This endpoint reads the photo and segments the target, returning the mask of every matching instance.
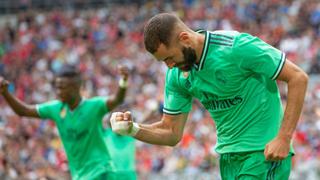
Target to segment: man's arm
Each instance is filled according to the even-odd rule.
[[[114,132],[119,133],[118,129],[123,132],[119,134],[124,134],[131,135],[138,140],[152,144],[161,145],[175,146],[180,141],[182,137],[185,124],[188,117],[188,113],[184,113],[177,115],[172,115],[164,114],[161,121],[150,124],[137,124],[133,125],[133,123],[130,112],[120,113],[122,112],[117,112],[113,114],[114,120],[111,116],[111,124]],[[117,123],[126,123],[121,127],[119,127]],[[131,134],[133,128],[136,132],[133,134]]]
[[[17,115],[22,116],[32,117],[39,118],[36,108],[34,105],[29,105],[21,101],[10,93],[9,94],[8,88],[9,82],[2,77],[0,75],[0,90],[2,95],[8,104]]]
[[[179,143],[182,137],[185,124],[188,117],[188,113],[184,113],[182,114],[176,115],[172,115],[164,114],[161,120],[161,121],[148,125],[146,124],[139,124],[140,129],[136,135],[134,137],[139,140],[142,141],[152,144],[163,145],[175,146],[178,142]]]
[[[276,138],[266,145],[265,151],[265,155],[267,160],[279,160],[284,159],[288,155],[290,148],[290,144],[292,137],[297,125],[302,109],[306,92],[308,81],[308,75],[302,70],[294,64],[287,59],[283,68],[277,79],[283,81],[285,81],[288,85],[288,89],[287,102],[285,110],[283,119],[280,130]]]
[[[121,77],[120,81],[119,82],[119,87],[117,91],[116,96],[113,98],[108,99],[106,104],[109,110],[110,111],[111,111],[119,105],[124,102],[127,87],[127,83],[129,74],[128,69],[126,66],[120,66],[119,69]]]

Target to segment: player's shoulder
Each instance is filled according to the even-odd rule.
[[[44,103],[41,104],[44,104],[54,106],[58,106],[63,104],[63,102],[59,100],[50,100],[52,101],[48,101]]]
[[[220,35],[222,37],[229,38],[233,38],[241,34],[240,32],[233,30],[216,30],[214,31],[208,31],[211,36],[216,36],[214,35],[218,36]]]
[[[43,108],[50,109],[59,109],[64,106],[63,102],[62,102],[59,100],[52,100],[45,102],[41,103],[37,103],[36,106],[37,109],[45,109]]]
[[[179,68],[175,67],[170,69],[169,67],[166,73],[166,84],[170,84],[172,87],[172,85],[176,86],[178,83],[177,84],[179,77],[180,72],[181,74],[181,70]]]
[[[95,96],[91,98],[85,98],[84,97],[83,102],[88,103],[94,103],[102,101],[104,101],[108,98],[104,96]]]
[[[237,39],[238,40],[250,38],[254,38],[255,37],[250,34],[245,32],[241,32],[233,30],[218,30],[214,31],[208,31],[209,35],[210,35],[210,39],[219,39],[223,40],[232,41]]]

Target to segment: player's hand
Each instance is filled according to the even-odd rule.
[[[9,82],[6,80],[1,76],[0,77],[0,93],[2,94],[7,91],[8,91],[8,88]]]
[[[128,111],[124,113],[122,112],[116,112],[112,113],[110,121],[111,123],[112,131],[118,134],[123,135],[130,135],[131,130],[132,130],[133,125],[132,116],[131,118],[131,113]]]
[[[271,161],[277,161],[285,159],[288,155],[290,150],[290,145],[291,139],[286,137],[278,136],[277,137],[267,144],[265,148],[264,153],[266,160]]]
[[[129,68],[127,66],[123,65],[119,65],[118,68],[119,71],[122,79],[125,81],[127,81],[129,76]]]

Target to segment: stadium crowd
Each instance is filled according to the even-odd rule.
[[[0,29],[0,74],[13,83],[9,87],[11,92],[28,103],[39,103],[55,97],[53,84],[53,73],[66,63],[79,65],[85,80],[83,91],[83,96],[104,95],[113,94],[117,86],[117,77],[116,66],[121,63],[129,66],[131,74],[130,85],[125,104],[119,108],[132,110],[134,115],[147,122],[160,117],[162,106],[162,89],[166,66],[155,61],[144,49],[142,32],[145,21],[155,13],[174,11],[194,29],[220,29],[244,31],[257,36],[285,52],[288,58],[301,67],[310,75],[310,83],[302,116],[296,132],[294,145],[296,153],[293,160],[293,170],[290,178],[294,180],[303,179],[311,180],[320,178],[320,13],[320,2],[315,0],[276,0],[264,1],[254,0],[242,1],[232,0],[222,1],[208,0],[202,1],[186,0],[167,3],[163,1],[149,2],[139,5],[111,5],[104,8],[78,11],[70,10],[66,11],[54,10],[46,12],[36,11],[28,11],[6,17],[4,25]],[[52,122],[32,120],[15,115],[0,97],[0,179],[69,179],[66,157],[55,126]],[[214,151],[215,135],[214,123],[198,101],[195,101],[181,142],[175,148],[150,145],[137,141],[136,166],[140,179],[160,179],[164,177],[171,179],[183,178],[188,179],[219,179],[218,156]],[[284,84],[279,84],[284,106],[286,101]]]

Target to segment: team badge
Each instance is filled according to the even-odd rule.
[[[183,75],[186,79],[189,75],[189,72],[183,72]]]
[[[66,112],[67,114],[66,109],[67,108],[63,108],[60,113],[60,117],[63,118],[67,117],[66,116]]]

